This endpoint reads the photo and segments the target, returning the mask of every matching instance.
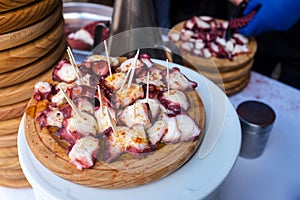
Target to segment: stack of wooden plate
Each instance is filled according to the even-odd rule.
[[[214,82],[216,84],[229,96],[234,94],[242,90],[248,83],[250,79],[250,72],[254,59],[254,55],[256,51],[257,47],[257,43],[253,37],[249,37],[247,45],[249,52],[240,54],[234,56],[232,60],[225,58],[216,58],[218,57],[205,58],[198,56],[193,55],[185,51],[180,51],[185,65],[195,70]],[[169,35],[173,33],[180,33],[183,27],[185,22],[181,22],[176,25],[170,30]],[[174,43],[180,48],[181,43],[179,42]]]
[[[64,22],[62,14],[62,1],[58,0],[42,0],[38,1],[30,0],[20,0],[16,1],[4,0],[0,0],[0,76],[0,185],[10,187],[27,187],[29,184],[23,174],[19,164],[17,148],[17,134],[20,121],[29,100],[33,93],[34,84],[39,81],[46,81],[51,75],[52,69],[63,56],[65,54],[66,42],[64,32]]]
[[[213,57],[209,59],[198,57],[183,53],[184,64],[194,69],[206,77],[211,80],[222,89],[223,89],[227,96],[230,96],[240,91],[245,87],[246,87],[250,79],[251,68],[253,64],[254,60],[254,54],[256,50],[256,43],[254,39],[250,38],[249,43],[249,48],[251,52],[248,54],[242,54],[237,56],[232,60],[224,59],[220,59]]]

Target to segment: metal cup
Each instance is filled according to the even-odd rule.
[[[254,158],[259,157],[263,153],[265,148],[276,117],[274,110],[269,106],[261,102],[255,101],[247,101],[240,104],[237,108],[237,112],[241,123],[242,133],[242,144],[240,152],[240,156],[247,158]]]

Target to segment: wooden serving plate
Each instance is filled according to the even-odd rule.
[[[242,77],[238,79],[228,82],[227,82],[216,84],[220,87],[226,89],[224,90],[229,90],[237,87],[245,82],[246,82],[246,80],[250,78],[250,72],[249,72]]]
[[[0,158],[0,170],[3,169],[19,169],[21,168],[20,165],[18,157],[13,157],[9,158]]]
[[[36,0],[13,0],[15,1],[9,0],[1,0],[0,3],[0,12],[4,12],[6,11],[15,9],[23,6],[35,1]]]
[[[45,109],[47,102],[43,101],[37,101],[31,98],[26,111],[24,122],[24,129],[27,142],[32,152],[35,156],[44,166],[57,175],[62,178],[75,183],[90,187],[113,189],[118,188],[126,188],[135,187],[156,181],[174,172],[188,161],[193,155],[200,145],[204,136],[205,116],[204,106],[201,99],[196,91],[185,92],[190,102],[189,114],[194,120],[201,130],[199,139],[191,142],[183,142],[175,144],[170,144],[160,145],[160,148],[143,158],[139,159],[134,158],[128,154],[121,156],[121,158],[111,163],[106,163],[101,160],[97,160],[94,166],[88,169],[79,170],[73,165],[69,163],[69,158],[66,152],[66,147],[63,142],[59,140],[55,133],[51,133],[49,129],[45,127],[42,130],[39,125],[35,120],[37,113]],[[52,82],[50,78],[49,82]]]
[[[14,104],[30,99],[33,93],[33,88],[35,84],[39,81],[45,81],[51,76],[52,72],[52,67],[51,68],[39,75],[34,78],[30,79],[26,81],[9,87],[3,88],[0,89],[0,106],[5,106]],[[63,42],[60,47],[56,49],[56,53],[55,54],[51,54],[51,57],[46,55],[43,58],[44,61],[40,63],[43,64],[51,63],[53,64],[49,66],[56,66],[54,65],[62,58],[66,48],[66,42]]]
[[[112,189],[115,188],[124,188],[135,187],[158,180],[170,174],[187,162],[197,149],[201,142],[204,134],[201,133],[199,140],[191,142],[184,142],[176,144],[172,144],[166,145],[145,158],[139,159],[132,159],[118,160],[109,164],[98,160],[94,166],[89,169],[79,170],[74,166],[69,163],[69,159],[66,153],[66,149],[59,144],[56,139],[50,134],[48,129],[45,128],[41,130],[38,124],[33,117],[38,110],[40,106],[33,98],[28,106],[25,118],[25,133],[28,145],[35,156],[43,165],[57,175],[72,182],[91,187],[106,188]],[[203,132],[204,129],[205,119],[204,107],[200,98],[196,92],[191,92],[188,96],[193,109],[189,109],[189,114],[193,117]]]
[[[22,116],[26,109],[27,105],[29,101],[29,99],[25,99],[27,100],[14,104],[5,106],[0,106],[0,123],[1,125],[1,121],[7,120],[15,118]]]
[[[26,188],[31,186],[29,182],[28,183],[27,179],[8,179],[0,178],[0,185],[5,187],[14,188]]]
[[[23,173],[22,169],[21,168],[19,169],[0,169],[0,180],[1,178],[4,179],[9,179],[13,180],[24,179],[26,178]]]
[[[25,27],[41,20],[53,12],[62,2],[58,0],[41,0],[39,1],[35,1],[35,3],[28,4],[27,6],[21,7],[18,9],[0,13],[0,34],[6,33],[20,29],[25,28]]]
[[[61,15],[62,6],[58,4],[58,8],[57,8],[51,13],[51,17],[47,17],[25,28],[21,29],[11,32],[3,34],[0,34],[0,43],[1,43],[0,47],[0,51],[3,50],[9,49],[17,46],[22,45],[35,39],[42,35],[52,28],[59,20],[62,16]]]
[[[224,72],[216,73],[212,73],[201,71],[197,71],[203,75],[216,83],[229,82],[239,79],[243,77],[250,72],[252,66],[254,61],[254,59],[251,59],[251,62],[250,62],[246,65],[240,68],[233,71]]]
[[[6,87],[23,81],[31,78],[35,76],[39,73],[46,69],[44,66],[39,63],[41,67],[37,67],[35,62],[45,55],[58,46],[63,42],[64,32],[64,23],[62,17],[61,20],[49,31],[45,34],[35,40],[20,46],[11,49],[5,50],[0,52],[0,87]],[[45,63],[45,67],[50,64]]]
[[[21,117],[16,117],[16,118],[5,120],[0,121],[0,139],[1,141],[1,137],[7,136],[6,139],[13,137],[11,136],[18,132],[19,125],[21,120]],[[3,137],[2,140],[3,142]]]
[[[225,90],[225,92],[227,96],[231,96],[239,92],[245,88],[248,84],[250,80],[250,76],[249,78],[245,79],[241,84],[236,86],[236,87],[229,89]]]
[[[1,158],[14,157],[18,156],[18,150],[17,146],[13,146],[9,147],[0,147],[0,156]]]
[[[249,60],[253,58],[257,48],[257,44],[254,38],[253,37],[249,37],[249,41],[248,46],[250,52],[246,54],[241,54],[237,56],[234,56],[233,60],[232,61],[228,59],[221,59],[214,57],[208,59],[197,56],[192,55],[183,51],[181,52],[184,59],[186,63],[183,64],[188,65],[186,66],[191,65],[201,70],[210,72],[213,68],[213,71],[216,67],[220,72],[224,72],[234,70],[240,67],[245,65]],[[180,33],[183,27],[185,22],[184,21],[177,24],[169,31],[169,35],[175,32]],[[180,41],[175,43],[179,48],[181,43],[181,42]]]
[[[17,146],[17,137],[18,135],[17,130],[14,134],[4,135],[5,136],[0,136],[0,147],[8,147]],[[0,158],[0,161],[4,159],[6,158]],[[20,119],[19,123],[21,121]],[[5,165],[5,163],[2,164]],[[1,169],[1,165],[0,167]]]

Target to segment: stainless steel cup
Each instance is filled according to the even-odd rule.
[[[256,101],[247,101],[240,104],[237,108],[237,112],[241,123],[242,133],[242,144],[240,154],[240,156],[247,158],[254,158],[259,157],[263,153],[265,148],[276,117],[274,110],[269,106],[264,103]]]

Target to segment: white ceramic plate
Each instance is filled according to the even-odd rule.
[[[189,199],[200,199],[204,198],[216,189],[221,184],[232,168],[239,153],[241,142],[241,131],[238,117],[234,108],[226,96],[216,85],[206,78],[191,70],[175,64],[170,63],[170,67],[179,67],[183,73],[187,75],[190,79],[198,82],[197,90],[203,101],[206,113],[206,125],[205,132],[206,136],[220,130],[220,136],[213,149],[205,158],[201,159],[199,155],[200,148],[186,164],[170,175],[158,181],[145,185],[134,188],[124,189],[117,189],[111,190],[85,187],[65,180],[55,175],[43,166],[34,156],[28,147],[24,133],[24,124],[22,120],[19,130],[18,139],[19,160],[24,173],[28,180],[32,185],[38,199],[62,199],[66,200],[75,199],[91,199],[97,197],[104,199],[118,199],[129,200],[142,199],[146,200],[161,199],[184,200]]]

